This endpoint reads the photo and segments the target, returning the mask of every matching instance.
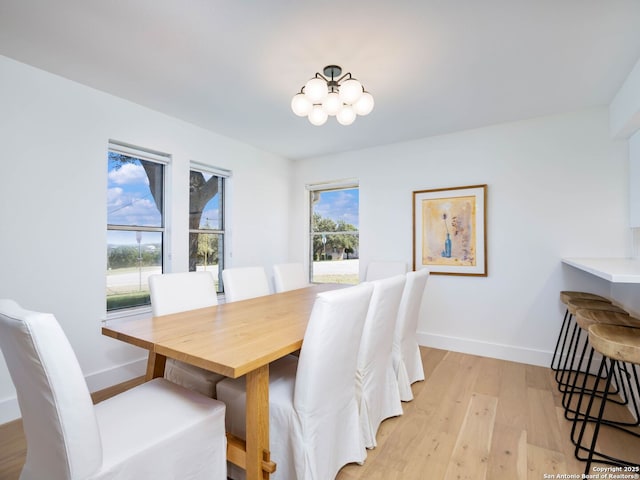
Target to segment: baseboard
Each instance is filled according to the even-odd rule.
[[[441,335],[424,332],[418,332],[418,343],[423,346],[487,357],[545,367],[549,367],[552,358],[553,352],[533,349],[503,344],[479,341],[473,339]]]
[[[21,414],[18,405],[16,396],[10,397],[0,400],[0,425],[17,419],[21,417]]]
[[[90,392],[95,392],[143,375],[146,371],[147,359],[145,354],[144,358],[125,364],[107,369],[87,376],[86,381]]]
[[[146,368],[146,358],[91,374],[85,377],[90,392],[95,392],[140,376],[145,374]],[[0,399],[0,425],[17,419],[21,416],[16,396]]]

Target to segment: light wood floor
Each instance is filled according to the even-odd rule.
[[[346,465],[339,474],[337,480],[395,480],[452,479],[495,480],[561,478],[558,474],[583,474],[584,464],[574,458],[572,445],[569,439],[570,423],[564,419],[560,396],[550,369],[428,348],[421,348],[427,381],[413,384],[414,400],[403,404],[404,413],[401,417],[385,420],[378,433],[376,449],[368,451],[368,457],[364,465]],[[20,420],[0,426],[0,480],[17,480],[25,455],[26,448]],[[640,442],[629,441],[629,436],[604,432],[601,436],[603,449],[640,463]],[[93,395],[96,402],[122,389],[117,387]],[[123,387],[133,386],[138,381],[133,381]]]

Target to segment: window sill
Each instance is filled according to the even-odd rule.
[[[107,312],[105,316],[102,320],[103,323],[113,320],[122,319],[128,319],[132,320],[152,317],[152,311],[150,306],[145,306],[141,307],[138,307],[126,309],[118,310],[111,312]],[[222,304],[227,303],[223,292],[217,296],[218,300],[218,304]]]
[[[131,320],[143,318],[148,318],[152,316],[151,306],[144,306],[142,307],[138,307],[119,310],[108,312],[102,322],[107,322],[111,320],[122,319],[131,319]]]

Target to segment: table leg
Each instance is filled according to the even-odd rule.
[[[146,374],[146,381],[152,380],[154,378],[163,377],[164,373],[166,360],[166,356],[158,354],[150,350],[148,358]]]
[[[270,461],[269,444],[269,368],[267,364],[246,374],[246,476],[247,480],[269,480],[269,473],[263,470],[263,460]]]

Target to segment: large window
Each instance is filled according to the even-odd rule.
[[[335,186],[331,187],[309,186],[310,194],[310,247],[311,281],[319,283],[343,283],[356,284],[359,280],[359,191],[357,183],[339,187]]]
[[[222,283],[220,279],[224,260],[224,202],[225,172],[218,170],[213,170],[193,165],[190,171],[189,196],[189,271],[203,270],[212,272],[216,281],[217,292],[222,292]]]
[[[146,305],[150,305],[148,278],[150,274],[162,272],[164,222],[164,187],[165,167],[168,157],[111,143],[108,155],[107,239],[107,282],[106,302],[108,311]]]

